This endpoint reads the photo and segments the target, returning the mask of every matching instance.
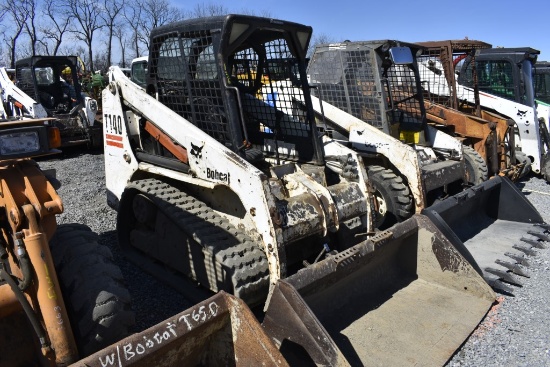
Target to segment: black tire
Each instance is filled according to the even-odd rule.
[[[516,162],[520,164],[524,164],[522,170],[519,175],[519,178],[525,177],[527,175],[531,172],[531,166],[532,162],[530,158],[523,152],[518,150],[515,151]]]
[[[402,178],[396,175],[392,170],[379,166],[370,166],[368,169],[368,178],[375,192],[374,193],[380,209],[375,214],[375,221],[374,226],[379,229],[385,229],[412,216],[414,212],[413,201],[408,187],[403,182]]]
[[[481,155],[476,151],[472,148],[468,146],[463,146],[464,160],[465,163],[466,177],[468,184],[476,185],[482,183],[488,179],[488,169],[487,164]]]
[[[111,251],[105,246],[97,244],[98,236],[86,226],[78,224],[67,224],[59,226],[54,236],[50,242],[50,246],[62,293],[81,358],[87,356],[129,335],[129,331],[135,323],[135,318],[130,305],[130,295],[124,284],[123,276],[119,268],[113,263]]]

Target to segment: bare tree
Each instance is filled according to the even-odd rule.
[[[101,30],[105,25],[102,21],[101,17],[102,9],[98,3],[93,0],[67,0],[65,7],[68,16],[73,18],[74,22],[70,26],[69,31],[79,40],[84,42],[88,49],[88,57],[90,70],[94,70],[93,57],[93,42],[95,33]]]
[[[108,65],[111,65],[112,61],[112,45],[115,29],[120,16],[125,5],[125,0],[103,0],[103,6],[104,8],[101,16],[105,25],[107,29],[107,54],[106,56]]]
[[[212,3],[208,4],[200,3],[201,4],[196,4],[189,17],[204,17],[224,15],[229,13],[229,10],[223,5],[212,4]]]
[[[129,0],[128,5],[124,9],[123,15],[127,22],[128,27],[131,29],[132,33],[130,42],[130,47],[134,52],[134,56],[137,57],[141,56],[141,49],[142,49],[139,37],[139,29],[140,31],[139,19],[141,18],[142,8],[139,4],[139,0]],[[145,48],[145,46],[142,47]]]
[[[26,10],[28,15],[27,20],[25,23],[25,30],[30,40],[31,53],[33,57],[37,52],[38,28],[36,24],[38,14],[37,13],[37,0],[26,0],[21,2],[21,5],[26,7]]]
[[[3,41],[8,47],[8,51],[10,59],[10,67],[15,68],[16,50],[17,42],[24,30],[26,21],[27,21],[29,16],[26,5],[26,0],[7,0],[3,5],[4,12],[4,17],[11,26],[11,27],[6,26],[3,35]]]
[[[307,55],[310,58],[313,54],[316,46],[318,45],[332,43],[336,42],[334,38],[323,33],[319,33],[321,34],[314,35],[311,40],[308,48]]]
[[[126,56],[127,51],[126,50],[131,41],[127,36],[127,28],[121,23],[114,28],[114,32],[113,34],[118,40],[121,53],[120,67],[127,67]]]
[[[94,60],[93,64],[94,62],[95,69],[99,70],[103,72],[107,71],[110,65],[111,65],[108,61],[108,51],[106,50],[101,50],[95,54]]]
[[[50,40],[53,45],[51,52],[52,55],[57,55],[63,40],[64,36],[68,30],[71,19],[68,12],[65,11],[61,12],[59,11],[66,2],[63,0],[43,0],[43,5],[42,12],[45,17],[45,21],[40,30],[44,35],[44,39],[40,41],[48,54],[50,54],[49,43],[45,40]]]
[[[185,17],[182,11],[178,8],[170,5],[170,0],[143,0],[138,2],[142,7],[141,12],[141,16],[137,19],[139,28],[138,27],[137,37],[141,43],[146,46],[147,51],[149,48],[149,37],[152,29],[172,22],[184,19]]]

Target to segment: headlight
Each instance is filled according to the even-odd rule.
[[[8,133],[0,135],[0,154],[9,156],[36,152],[40,150],[40,141],[38,131],[27,131],[21,132]]]

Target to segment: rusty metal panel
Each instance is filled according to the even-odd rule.
[[[208,366],[289,366],[271,340],[266,334],[250,310],[243,301],[222,291],[208,299],[146,330],[128,337],[72,365],[73,366],[101,367],[112,366],[141,366],[172,367],[203,365]]]

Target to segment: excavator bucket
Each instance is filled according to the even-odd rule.
[[[242,300],[222,291],[208,299],[144,331],[126,338],[76,363],[72,366],[102,367],[115,366],[154,366],[158,367],[203,366],[289,366],[281,354],[248,307]]]
[[[273,339],[290,365],[356,366],[363,365],[395,366],[412,365],[443,365],[476,327],[495,300],[495,293],[426,216],[415,215],[410,218],[345,251],[315,264],[276,284],[266,311],[263,326]]]
[[[512,294],[514,289],[508,285],[522,285],[519,276],[529,277],[525,269],[528,265],[528,255],[534,254],[534,248],[544,248],[544,242],[550,240],[548,234],[550,227],[544,221],[536,209],[508,178],[498,176],[437,203],[423,210],[422,214],[428,216],[462,254],[477,270],[494,289]]]

